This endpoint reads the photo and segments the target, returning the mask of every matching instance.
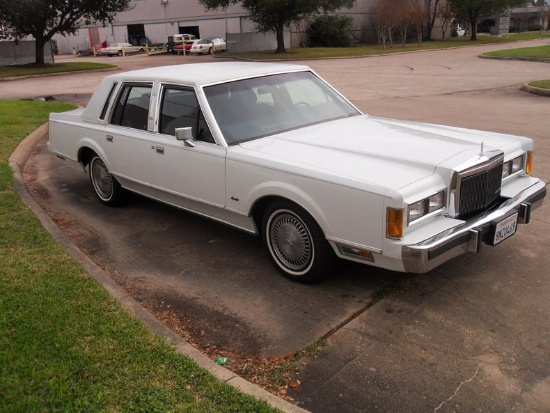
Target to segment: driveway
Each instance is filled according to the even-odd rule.
[[[192,215],[136,197],[125,208],[106,208],[96,201],[85,175],[75,175],[57,165],[41,146],[27,164],[26,177],[35,197],[72,240],[144,305],[209,354],[228,353],[230,360],[291,354],[325,337],[326,345],[317,356],[304,360],[304,369],[294,378],[295,388],[288,391],[298,405],[314,412],[411,411],[550,411],[550,319],[548,259],[550,216],[548,203],[534,213],[533,221],[501,246],[485,248],[481,254],[460,257],[425,275],[408,276],[344,262],[329,281],[313,286],[298,285],[279,276],[268,261],[258,239]],[[480,53],[499,47],[485,46],[453,50],[353,59],[307,61],[309,65],[347,95],[351,101],[370,114],[462,126],[530,136],[535,140],[535,175],[550,181],[550,149],[548,131],[550,100],[519,91],[521,83],[550,77],[550,66],[544,63],[495,61],[477,58]],[[34,79],[0,83],[1,98],[65,95],[85,101],[103,74],[61,75],[57,85]],[[190,56],[138,57],[114,59],[124,70],[149,65],[199,61]],[[548,40],[521,43],[521,46],[547,44]]]

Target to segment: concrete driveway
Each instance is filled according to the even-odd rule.
[[[294,378],[301,384],[289,392],[298,405],[314,412],[419,411],[550,411],[550,316],[548,256],[550,220],[549,202],[534,213],[533,222],[497,248],[486,247],[482,254],[461,257],[425,275],[404,277],[400,274],[344,263],[328,282],[312,286],[297,285],[279,276],[268,261],[258,239],[183,212],[137,197],[125,208],[107,208],[96,202],[86,176],[75,175],[57,166],[41,146],[25,169],[29,185],[36,198],[71,239],[130,293],[176,329],[183,329],[198,346],[211,353],[224,352],[234,358],[250,356],[276,356],[292,353],[326,336],[327,344],[318,356],[304,362],[307,366]],[[519,85],[532,80],[550,78],[550,65],[542,63],[497,61],[477,58],[480,53],[498,48],[548,44],[548,40],[514,44],[365,58],[306,62],[363,110],[374,115],[394,117],[526,135],[535,139],[535,175],[550,181],[550,146],[548,132],[550,99],[520,92]],[[104,73],[59,76],[59,83],[53,88],[51,78],[0,83],[1,98],[64,95],[85,101]],[[139,56],[108,60],[122,64],[122,70],[152,65],[199,61],[204,58],[170,56],[145,58]]]

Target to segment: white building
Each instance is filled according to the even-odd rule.
[[[144,36],[153,43],[167,42],[168,36],[187,33],[194,34],[197,38],[204,37],[223,37],[228,38],[228,34],[238,34],[255,32],[254,28],[255,24],[251,21],[246,10],[237,5],[232,6],[225,10],[206,11],[205,7],[196,0],[133,0],[129,11],[118,13],[113,23],[105,27],[97,26],[86,26],[82,28],[74,35],[64,37],[56,35],[59,53],[71,53],[74,46],[76,50],[86,50],[93,46],[103,43],[122,42],[138,43]],[[342,14],[352,15],[356,23],[356,27],[360,27],[368,21],[368,10],[375,0],[357,0],[354,8],[342,10]],[[289,31],[285,43],[287,47],[294,46],[291,42],[296,41]],[[266,39],[275,45],[275,34],[267,34]]]

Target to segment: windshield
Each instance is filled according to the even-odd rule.
[[[295,72],[254,78],[205,87],[204,92],[219,127],[228,145],[232,145],[266,136],[315,124],[352,116],[361,115],[358,111],[330,87],[311,72]]]

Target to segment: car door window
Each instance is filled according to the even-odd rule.
[[[119,83],[115,82],[112,87],[107,99],[102,110],[100,117],[100,119],[104,120],[107,113],[108,108],[112,100],[113,95],[115,90]]]
[[[122,86],[111,121],[112,124],[128,127],[141,130],[147,130],[148,116],[149,112],[150,100],[152,85],[134,84],[126,84]]]
[[[162,95],[160,123],[159,132],[163,134],[174,135],[177,128],[191,127],[193,132],[193,137],[197,140],[214,143],[214,140],[204,117],[197,99],[194,90],[185,88],[175,87],[165,87]]]

